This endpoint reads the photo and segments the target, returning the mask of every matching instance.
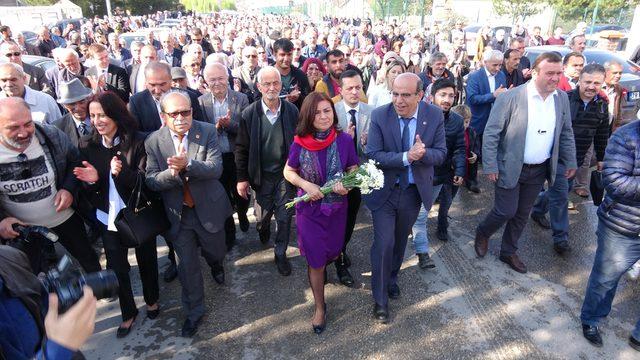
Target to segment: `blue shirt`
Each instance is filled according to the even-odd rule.
[[[417,125],[418,106],[416,110],[409,123],[408,128],[411,141],[412,145],[415,141],[415,137]],[[408,170],[408,184],[414,184],[414,181],[412,171],[408,157],[408,151],[403,153],[403,161],[404,165]],[[398,123],[400,127],[401,140],[404,127],[404,123],[401,117],[398,115]]]

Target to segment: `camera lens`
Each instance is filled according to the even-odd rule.
[[[93,273],[86,274],[81,281],[83,284],[89,286],[93,291],[94,295],[98,300],[106,298],[112,298],[117,296],[118,294],[119,285],[118,280],[115,274],[112,270],[105,270]]]

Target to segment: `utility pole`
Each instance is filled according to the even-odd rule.
[[[596,4],[592,15],[591,28],[589,32],[589,35],[592,35],[594,30],[594,27],[597,16],[599,5],[600,0],[596,0]]]
[[[110,20],[112,17],[111,2],[110,0],[105,0],[106,2],[106,3],[107,14]]]

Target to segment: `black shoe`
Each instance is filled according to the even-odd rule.
[[[567,240],[555,243],[554,243],[553,247],[556,253],[560,254],[558,255],[563,255],[571,250],[571,249]]]
[[[247,232],[249,229],[249,221],[245,212],[245,214],[238,213],[239,227],[242,232]]]
[[[260,231],[259,234],[260,242],[263,244],[265,244],[269,242],[270,236],[270,230]]]
[[[398,285],[397,284],[393,284],[388,286],[388,295],[390,299],[398,299],[400,296],[400,289]]]
[[[508,255],[501,255],[499,256],[499,260],[507,264],[508,265],[514,270],[520,273],[527,273],[527,269],[525,265],[519,258],[516,254],[515,254],[507,256]]]
[[[534,215],[532,212],[531,217],[531,219],[537,224],[541,227],[545,229],[551,229],[551,225],[549,221],[546,217],[545,215]]]
[[[326,322],[327,315],[327,311],[326,302],[324,305],[324,312],[323,323],[316,325],[312,323],[312,326],[314,333],[319,335],[325,330],[327,321]]]
[[[130,332],[135,322],[137,315],[133,317],[133,320],[129,327],[123,327],[121,324],[118,328],[116,333],[116,337],[119,338],[123,338],[127,336]]]
[[[336,272],[339,279],[340,283],[348,287],[350,287],[354,285],[354,280],[347,267],[341,266],[336,263]]]
[[[438,228],[437,231],[437,238],[442,241],[444,242],[449,241],[449,236],[448,232],[446,228],[444,229]]]
[[[165,270],[163,276],[164,281],[168,283],[171,282],[176,279],[177,275],[178,277],[177,269],[176,265],[174,263],[170,263],[170,264]]]
[[[584,337],[593,345],[597,347],[601,347],[603,346],[603,342],[598,330],[597,326],[585,325],[587,324],[582,324],[583,334]]]
[[[276,262],[278,272],[283,276],[289,276],[291,273],[291,266],[289,261],[285,255],[281,256],[275,256],[275,264]],[[326,278],[325,276],[325,280],[326,282]]]
[[[373,316],[376,321],[384,324],[388,323],[389,317],[388,308],[383,306],[376,303],[374,306],[373,312]]]
[[[225,273],[223,265],[219,264],[215,264],[211,269],[211,272],[212,276],[216,283],[221,285],[224,284],[225,280]]]
[[[471,185],[467,186],[468,190],[472,192],[477,194],[481,192],[479,188],[476,184],[469,184]]]
[[[434,268],[435,268],[435,264],[431,258],[430,257],[428,253],[419,253],[417,254],[418,258],[418,265],[421,269]]]
[[[200,319],[195,322],[194,322],[189,319],[186,319],[182,327],[181,334],[182,337],[190,338],[194,336],[197,331],[199,323],[200,323]]]
[[[630,336],[629,339],[629,344],[634,350],[639,351],[640,351],[640,341],[636,340],[633,336]]]
[[[159,315],[160,311],[160,307],[158,304],[158,307],[154,310],[147,310],[146,314],[147,318],[152,320],[157,318]]]
[[[349,257],[346,253],[347,252],[342,252],[337,261],[338,264],[338,262],[345,267],[347,267],[347,268],[351,266],[351,261]]]

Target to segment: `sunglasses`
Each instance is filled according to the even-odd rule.
[[[6,53],[5,56],[8,57],[13,57],[11,56],[16,57],[21,56],[21,52],[13,52],[11,53]]]
[[[22,170],[20,174],[20,178],[24,180],[32,177],[32,172],[29,164],[27,155],[23,153],[21,153],[16,156],[21,165],[22,164],[27,167]]]
[[[191,115],[192,111],[193,110],[189,109],[188,110],[172,112],[173,113],[166,113],[165,111],[165,114],[174,119],[176,119],[178,116],[187,117]]]

